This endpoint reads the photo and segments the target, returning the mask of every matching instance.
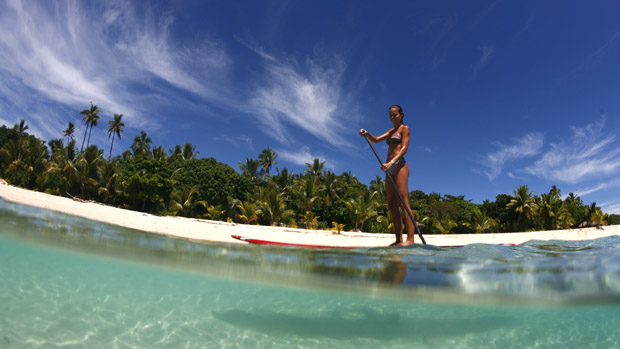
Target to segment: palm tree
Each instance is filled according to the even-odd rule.
[[[31,189],[36,185],[36,176],[44,171],[47,166],[48,150],[42,141],[33,136],[21,136],[23,137],[8,140],[0,150],[0,164],[6,164],[5,171],[5,175],[10,182],[15,185]]]
[[[595,226],[606,225],[607,223],[604,219],[604,215],[602,211],[599,207],[596,206],[596,202],[592,202],[591,205],[586,207],[586,217],[587,221],[585,222],[587,226]]]
[[[195,150],[196,146],[192,145],[192,144],[188,142],[186,143],[185,143],[182,149],[181,155],[184,160],[188,160],[196,158],[199,154],[199,152],[195,152]]]
[[[437,219],[432,220],[432,226],[434,230],[441,234],[448,234],[454,228],[458,226],[458,223],[452,219],[448,218],[445,218],[441,220]]]
[[[165,148],[162,146],[155,146],[152,151],[152,155],[153,159],[159,162],[162,162],[168,159],[168,155],[165,152]]]
[[[315,158],[312,164],[308,163],[306,163],[307,169],[304,171],[314,177],[317,177],[321,176],[324,172],[323,168],[325,164],[325,161],[321,162],[318,158]]]
[[[261,213],[262,215],[262,210],[258,206],[256,202],[250,200],[246,200],[246,201],[238,203],[236,207],[238,208],[240,213],[236,217],[244,224],[250,224],[257,221]]]
[[[339,235],[344,229],[345,225],[346,224],[342,224],[335,221],[333,221],[332,224],[333,230],[336,230]]]
[[[24,119],[21,119],[19,124],[15,124],[14,126],[14,130],[18,131],[21,135],[25,134],[25,131],[29,129],[29,128],[28,124],[27,126]]]
[[[549,196],[550,194],[553,198],[560,199],[561,199],[561,192],[559,188],[558,189],[556,185],[553,185],[549,192]]]
[[[562,203],[562,204],[558,213],[557,212],[556,222],[557,228],[562,229],[568,229],[576,223],[576,221],[568,207],[566,203]]]
[[[287,209],[284,193],[278,193],[274,188],[265,190],[263,188],[259,188],[259,203],[262,214],[267,220],[269,225],[273,225],[282,221],[289,221],[294,215],[294,211],[290,209]]]
[[[63,138],[58,138],[60,139],[53,139],[48,142],[48,145],[52,153],[51,157],[53,158],[55,154],[64,152],[65,148],[64,147]]]
[[[320,218],[320,216],[316,216],[312,211],[307,211],[304,215],[300,215],[303,223],[307,229],[316,229],[318,226],[318,218]]]
[[[386,195],[386,185],[385,181],[382,177],[378,176],[376,176],[376,178],[370,182],[370,190],[372,191],[376,191],[377,193],[377,201],[380,202],[385,203],[387,202]]]
[[[184,217],[197,218],[202,214],[195,210],[201,206],[204,211],[208,211],[207,202],[203,200],[198,201],[194,201],[194,197],[198,194],[198,184],[191,187],[185,184],[181,184],[181,187],[175,190],[171,194],[171,199],[169,207],[169,210],[175,214],[180,214]]]
[[[112,195],[114,195],[116,191],[116,179],[118,178],[118,174],[116,171],[116,161],[102,161],[100,167],[100,175],[99,182],[98,195],[103,198],[104,202],[107,203]]]
[[[548,194],[541,194],[540,204],[538,204],[538,211],[540,216],[543,220],[545,229],[558,229],[558,219],[562,212],[562,210],[567,210],[563,203],[559,197],[559,190],[556,194],[552,191]]]
[[[571,192],[565,197],[563,207],[567,210],[572,218],[572,222],[571,226],[574,227],[579,224],[583,222],[588,220],[586,217],[586,208],[583,204],[582,199],[578,196]]]
[[[471,216],[471,220],[466,224],[476,233],[489,233],[494,231],[498,226],[498,222],[494,219],[487,216],[486,213],[481,212],[477,207],[473,212]]]
[[[259,176],[260,176],[259,171],[260,164],[258,160],[250,159],[251,158],[246,158],[246,160],[245,164],[241,162],[237,163],[241,171],[241,174],[251,179],[256,182],[257,181]]]
[[[131,144],[131,148],[134,152],[134,155],[140,155],[144,156],[150,154],[150,145],[152,141],[147,135],[145,131],[141,131],[141,132],[140,136],[136,136],[132,145]]]
[[[215,206],[211,205],[207,207],[207,213],[204,215],[208,218],[212,220],[222,220],[223,214],[224,214],[224,210],[222,209],[222,205],[219,205]]]
[[[341,179],[332,172],[328,170],[323,178],[322,182],[325,189],[324,194],[324,201],[325,205],[329,205],[332,199],[339,199],[341,194],[344,190]]]
[[[85,142],[87,133],[89,134],[87,146],[89,145],[90,139],[90,135],[92,132],[92,127],[97,125],[100,118],[99,113],[101,112],[96,105],[93,105],[91,101],[90,109],[85,109],[80,112],[81,115],[84,115],[83,121],[85,122],[86,128],[84,137],[80,152],[83,151],[84,142]],[[90,133],[88,131],[90,127]]]
[[[259,156],[259,162],[262,169],[268,174],[270,173],[270,168],[274,165],[278,163],[275,161],[278,156],[275,152],[272,151],[270,147],[266,148],[268,149],[263,149],[262,153]]]
[[[527,185],[522,185],[513,190],[514,194],[514,198],[507,204],[507,208],[513,210],[518,213],[517,228],[520,227],[520,223],[522,215],[525,215],[528,220],[530,219],[532,214],[535,209],[535,204],[532,191],[531,193]]]
[[[99,165],[103,158],[103,151],[98,149],[95,145],[86,148],[86,150],[78,155],[78,157],[75,162],[76,175],[80,188],[80,198],[85,199],[91,198],[93,193],[97,191],[98,187],[98,180],[100,176],[100,170]]]
[[[109,138],[112,137],[111,145],[109,155],[108,162],[111,158],[112,152],[115,136],[116,134],[120,140],[121,138],[121,132],[123,131],[125,124],[121,121],[123,116],[122,114],[114,114],[114,120],[108,121],[108,123],[110,127],[108,130]]]
[[[354,229],[360,228],[363,232],[365,222],[378,216],[378,212],[376,210],[378,203],[376,200],[377,192],[371,192],[366,190],[357,197],[350,200],[346,203],[348,209],[352,219],[354,222]]]
[[[579,206],[583,204],[583,203],[582,199],[578,196],[571,192],[567,197],[566,196],[565,202],[570,205]]]
[[[67,138],[69,141],[74,139],[75,125],[71,122],[69,122],[67,127],[68,128],[63,131],[63,136]]]
[[[295,174],[291,171],[290,173],[287,168],[281,170],[277,169],[278,173],[270,178],[271,183],[275,185],[277,189],[281,191],[292,185],[295,179]]]
[[[320,184],[317,177],[313,177],[309,178],[300,177],[295,180],[293,187],[293,191],[296,197],[299,199],[300,207],[305,213],[310,210],[312,205],[317,198],[324,192],[325,188],[322,184]]]

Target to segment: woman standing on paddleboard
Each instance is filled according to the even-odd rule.
[[[385,140],[389,147],[386,163],[382,164],[381,170],[386,172],[386,192],[387,200],[393,221],[393,227],[396,237],[396,241],[390,246],[405,246],[414,244],[415,227],[411,218],[405,214],[406,210],[410,210],[408,196],[408,183],[409,169],[404,157],[408,150],[410,135],[410,128],[403,124],[404,113],[401,106],[395,105],[389,108],[389,117],[394,126],[381,136],[376,137],[372,135],[367,131],[361,128],[360,135],[374,143],[378,143]],[[401,203],[391,182],[387,180],[387,176],[392,176],[397,188],[404,200],[405,208],[402,201]],[[402,219],[404,219],[407,232],[407,241],[402,241]],[[401,207],[403,214],[399,211],[399,206]]]

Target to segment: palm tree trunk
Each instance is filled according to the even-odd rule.
[[[87,145],[87,149],[88,148],[90,141],[92,130],[93,125],[91,122],[89,133]]]
[[[83,142],[81,146],[81,148],[80,152],[84,151],[83,150],[84,143],[86,139],[86,136],[88,132],[88,126],[87,124],[87,129],[85,131]]]
[[[114,133],[113,135],[111,145],[109,155],[108,161],[110,161],[113,147],[114,139]]]

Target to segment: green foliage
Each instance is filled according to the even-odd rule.
[[[135,210],[159,214],[166,211],[167,204],[170,200],[170,195],[175,187],[176,181],[171,179],[173,168],[167,161],[154,159],[146,156],[137,156],[119,160],[117,167],[119,188],[118,191],[120,195],[119,202],[123,206]]]
[[[75,126],[70,122],[60,138],[50,140],[48,144],[27,133],[28,126],[24,120],[12,127],[0,126],[0,175],[12,184],[53,194],[73,196],[86,200],[96,200],[125,208],[158,214],[172,214],[221,220],[231,219],[240,223],[253,224],[300,226],[316,229],[359,230],[377,233],[390,233],[393,227],[391,215],[387,207],[384,178],[377,176],[367,187],[348,171],[337,175],[325,168],[325,163],[317,159],[307,165],[303,174],[297,175],[284,168],[276,168],[276,174],[271,174],[278,155],[269,148],[264,149],[256,159],[247,158],[239,163],[240,173],[213,158],[199,158],[195,146],[188,142],[170,149],[168,156],[163,146],[152,146],[152,140],[143,132],[135,138],[130,150],[126,150],[118,157],[106,160],[101,149],[85,141],[97,124],[99,110],[91,102],[91,107],[82,111],[87,128],[79,152],[74,138]],[[571,192],[562,200],[560,189],[553,185],[549,192],[537,196],[522,184],[510,194],[498,194],[494,201],[485,200],[482,204],[476,204],[462,196],[444,195],[416,190],[409,193],[408,198],[415,217],[424,234],[481,233],[570,228],[620,223],[620,214],[606,214],[594,203],[587,205]],[[110,154],[116,137],[120,138],[124,125],[121,114],[116,114],[113,121],[109,121]]]
[[[197,200],[203,200],[207,202],[211,205],[226,205],[228,197],[239,198],[245,197],[246,193],[253,191],[254,185],[250,179],[241,175],[228,165],[219,162],[212,158],[205,158],[197,159],[193,158],[182,162],[177,162],[178,168],[174,175],[174,179],[179,182],[191,186],[198,186],[198,191]]]
[[[49,158],[49,152],[44,142],[35,137],[24,132],[28,128],[23,122],[11,129],[4,127],[0,128],[0,143],[2,146],[0,149],[0,161],[1,175],[11,184],[31,189],[41,190],[41,181],[37,181],[37,176],[45,170],[47,162]]]

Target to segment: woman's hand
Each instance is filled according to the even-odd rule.
[[[381,169],[383,172],[387,172],[393,165],[393,163],[391,162],[387,162],[389,163],[385,163],[381,165]]]
[[[368,133],[366,130],[362,129],[360,131],[360,136],[365,137]]]

